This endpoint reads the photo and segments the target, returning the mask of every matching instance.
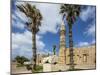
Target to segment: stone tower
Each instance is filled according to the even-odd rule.
[[[60,30],[60,47],[59,51],[60,49],[59,54],[59,64],[66,64],[66,30],[65,25],[63,19],[62,22]]]

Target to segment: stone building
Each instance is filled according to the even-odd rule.
[[[74,54],[73,59],[74,57],[74,62],[75,68],[80,69],[94,69],[96,65],[96,50],[95,45],[96,44],[84,47],[73,48],[74,50]],[[58,63],[61,64],[65,64],[69,66],[70,64],[70,63],[69,48],[66,48],[66,30],[63,20],[62,23],[60,30],[60,45],[59,54],[59,58]]]
[[[37,58],[36,63],[38,65],[43,65],[43,60],[44,56],[40,54],[37,54]]]

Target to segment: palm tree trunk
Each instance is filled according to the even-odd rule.
[[[32,40],[33,44],[32,44],[33,56],[33,70],[36,70],[36,61],[37,57],[36,52],[36,34],[34,33],[32,33]]]
[[[64,57],[65,55],[64,61],[65,59],[65,65],[66,63],[66,48],[64,51]]]
[[[70,25],[69,28],[69,46],[70,58],[70,69],[73,70],[74,68],[74,62],[73,55],[74,57],[73,50],[73,44],[72,31],[72,25]]]

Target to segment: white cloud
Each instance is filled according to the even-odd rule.
[[[27,22],[28,20],[25,14],[21,12],[19,12],[21,11],[17,9],[15,12],[16,16],[20,18],[22,21]]]
[[[19,29],[24,29],[24,24],[20,22],[16,21],[16,22],[12,20],[12,26],[13,26]]]
[[[42,24],[40,28],[39,34],[40,33],[41,34],[45,34],[46,32],[57,33],[59,28],[59,25],[61,25],[57,23],[61,23],[61,14],[59,14],[60,8],[59,10],[60,6],[61,5],[55,4],[54,5],[52,4],[38,3],[34,3],[30,2],[31,5],[36,5],[36,6],[40,11],[43,17]],[[24,2],[17,2],[16,5],[26,4]],[[15,11],[19,14],[16,14],[20,16],[18,17],[21,17],[23,20],[22,16],[23,18],[22,14],[17,11]],[[48,11],[48,12],[47,13],[47,11]],[[19,15],[20,14],[22,15]]]
[[[30,31],[27,31],[23,33],[12,33],[12,44],[18,45],[19,48],[21,45],[31,44],[32,43],[31,40],[31,35],[29,34],[32,34],[28,32]]]
[[[15,13],[12,14],[12,26],[13,26],[20,29],[24,29],[25,25],[23,24],[28,21],[27,17],[22,13],[18,10],[14,11]]]
[[[95,44],[95,39],[94,39],[90,42],[86,42],[82,41],[76,44],[75,47],[82,47],[89,46],[93,44]]]
[[[87,42],[80,42],[75,46],[78,47],[88,46],[90,44]]]
[[[95,18],[96,14],[95,16],[96,13],[95,12],[96,10],[94,6],[88,6],[87,9],[82,10],[81,15],[80,13],[80,17],[83,21],[87,21],[90,20],[92,21],[88,24],[86,29],[85,30],[84,34],[87,36],[95,37]]]
[[[38,5],[37,3],[37,8],[39,8],[41,12],[41,13],[43,16],[42,26],[40,28],[40,33],[44,34],[45,33],[47,32],[56,33],[58,32],[59,26],[61,24],[56,24],[61,22],[61,15],[59,14],[60,8],[59,10],[60,6],[57,4],[52,5],[54,4],[43,4],[45,3]],[[47,11],[48,11],[48,12],[47,13]]]
[[[28,55],[33,56],[31,55],[32,54],[32,40],[32,36],[31,32],[27,31],[23,32],[25,33],[12,33],[12,54],[14,55],[18,54],[19,55],[26,55],[26,54]],[[38,35],[36,35],[37,39],[36,37],[37,48],[37,52],[42,52],[43,48],[44,50],[45,45],[43,41],[41,41],[42,37]],[[31,53],[31,54],[29,54],[27,54],[29,52]],[[18,53],[16,53],[17,50]]]
[[[80,12],[80,17],[83,21],[87,21],[88,19],[96,17],[95,16],[94,12],[95,14],[95,7],[89,6],[88,5],[87,9],[82,10],[81,14]]]
[[[85,34],[88,36],[96,37],[95,36],[95,24],[91,25],[89,25],[89,26],[84,33]]]
[[[12,26],[17,27],[15,28],[23,29],[24,28],[24,24],[18,21],[17,22],[17,18],[13,13],[12,16]]]

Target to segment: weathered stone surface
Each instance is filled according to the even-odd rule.
[[[75,68],[84,69],[90,69],[95,68],[96,62],[96,52],[95,43],[94,45],[83,47],[77,48],[73,48],[73,52],[74,56],[73,55],[74,60]],[[66,36],[65,32],[66,34],[66,29],[64,24],[62,20],[62,22],[60,30],[60,41],[59,56],[58,63],[64,65],[62,64],[67,64],[68,65],[69,64],[70,66],[70,57],[69,48],[66,48]]]
[[[74,65],[78,67],[77,68],[81,69],[85,68],[86,69],[90,69],[95,68],[96,62],[95,64],[96,60],[96,52],[95,45],[87,47],[75,48],[74,49],[74,63],[77,65]],[[70,60],[69,52],[69,48],[66,48],[66,64],[69,64],[70,63],[69,59]],[[63,63],[65,62],[64,59],[65,58],[62,52],[59,52],[62,54],[59,54],[63,56],[61,58],[59,55],[60,61],[57,61],[62,64]],[[61,50],[60,49],[60,51],[61,51]],[[84,55],[85,55],[85,56],[84,57]]]

